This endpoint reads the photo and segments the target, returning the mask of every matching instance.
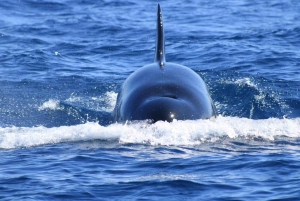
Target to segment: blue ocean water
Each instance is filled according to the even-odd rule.
[[[154,58],[157,1],[145,0],[141,1],[85,0],[78,1],[64,0],[21,0],[17,1],[1,1],[0,8],[0,193],[0,200],[217,200],[299,200],[300,194],[300,40],[300,2],[295,0],[278,1],[254,0],[227,1],[189,0],[160,1],[163,11],[166,42],[166,60],[188,66],[199,74],[206,82],[220,115],[215,121],[208,120],[160,122],[150,125],[145,122],[118,124],[112,121],[111,115],[119,88],[128,75],[137,69],[152,62]]]

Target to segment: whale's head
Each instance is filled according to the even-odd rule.
[[[195,119],[208,119],[216,116],[216,111],[209,94],[206,85],[200,76],[188,67],[166,61],[165,52],[165,48],[164,31],[162,17],[162,12],[159,4],[158,3],[157,20],[157,32],[155,58],[153,63],[140,68],[130,75],[124,82],[118,95],[116,106],[114,112],[114,117],[116,121],[146,120],[147,119],[155,122],[161,120],[170,122],[174,119],[180,120]]]

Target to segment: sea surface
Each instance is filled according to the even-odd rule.
[[[0,6],[0,200],[223,200],[300,200],[300,0],[241,0],[237,1],[183,0],[142,1],[124,0],[79,0],[2,0]],[[147,121],[120,123],[113,122],[111,116],[120,86],[131,73],[154,60],[157,2],[162,6],[166,41],[166,60],[188,66],[200,75],[206,82],[219,114],[215,120],[174,121],[170,123],[161,121],[149,125]]]

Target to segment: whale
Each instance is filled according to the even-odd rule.
[[[113,111],[113,120],[116,122],[124,122],[140,120],[148,120],[153,123],[160,121],[164,121],[171,122],[175,120],[186,120],[211,119],[217,117],[217,111],[206,85],[201,76],[188,67],[178,64],[166,61],[165,50],[164,26],[161,7],[159,3],[157,7],[156,32],[156,44],[154,62],[144,66],[138,69],[128,76],[122,85],[118,93],[115,107]]]

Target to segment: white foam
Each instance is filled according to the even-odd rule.
[[[92,97],[92,100],[100,102],[103,102],[104,103],[104,107],[101,107],[101,110],[108,112],[112,112],[115,106],[117,97],[118,94],[112,91],[109,91],[107,92],[103,95],[99,97]]]
[[[250,78],[246,77],[244,78],[242,78],[234,80],[226,80],[222,82],[229,84],[233,84],[241,86],[247,86],[252,87],[257,89],[257,85],[253,82],[252,82]]]
[[[75,102],[80,102],[83,100],[81,99],[83,98],[79,97],[76,96],[72,93],[70,97],[67,99],[65,100],[68,102],[72,102],[77,103]]]
[[[234,83],[239,85],[240,86],[249,86],[255,88],[257,88],[257,85],[250,80],[250,78],[239,78],[241,79],[237,79]]]
[[[46,110],[61,110],[64,108],[60,107],[59,101],[58,100],[50,99],[49,100],[45,102],[40,106],[38,108],[39,111]]]
[[[104,94],[100,96],[94,97],[83,97],[77,96],[73,94],[67,99],[64,101],[72,103],[77,103],[88,106],[88,108],[93,109],[99,111],[112,112],[115,106],[116,101],[118,93],[111,91],[109,91]]]
[[[84,124],[72,126],[63,126],[59,127],[47,128],[42,126],[29,128],[25,127],[0,128],[0,148],[7,149],[22,147],[27,147],[43,145],[48,144],[52,144],[64,142],[71,142],[82,141],[95,140],[99,139],[101,140],[118,139],[120,135],[116,131],[117,127],[114,128],[110,127],[104,127],[96,123],[89,122]]]
[[[133,143],[154,145],[198,145],[203,143],[220,141],[221,144],[223,138],[237,138],[250,139],[257,137],[267,140],[273,141],[279,136],[285,136],[291,138],[300,138],[300,118],[292,119],[277,119],[273,118],[264,120],[253,120],[244,118],[230,117],[223,117],[219,116],[215,121],[207,120],[185,121],[175,121],[171,123],[161,121],[150,125],[144,122],[129,124],[113,124],[105,127],[93,122],[72,126],[65,126],[50,128],[46,128],[41,126],[32,128],[20,127],[0,128],[0,148],[4,149],[8,149],[24,147],[39,146],[47,144],[52,144],[64,142],[76,142],[94,140],[115,140],[120,143]]]

